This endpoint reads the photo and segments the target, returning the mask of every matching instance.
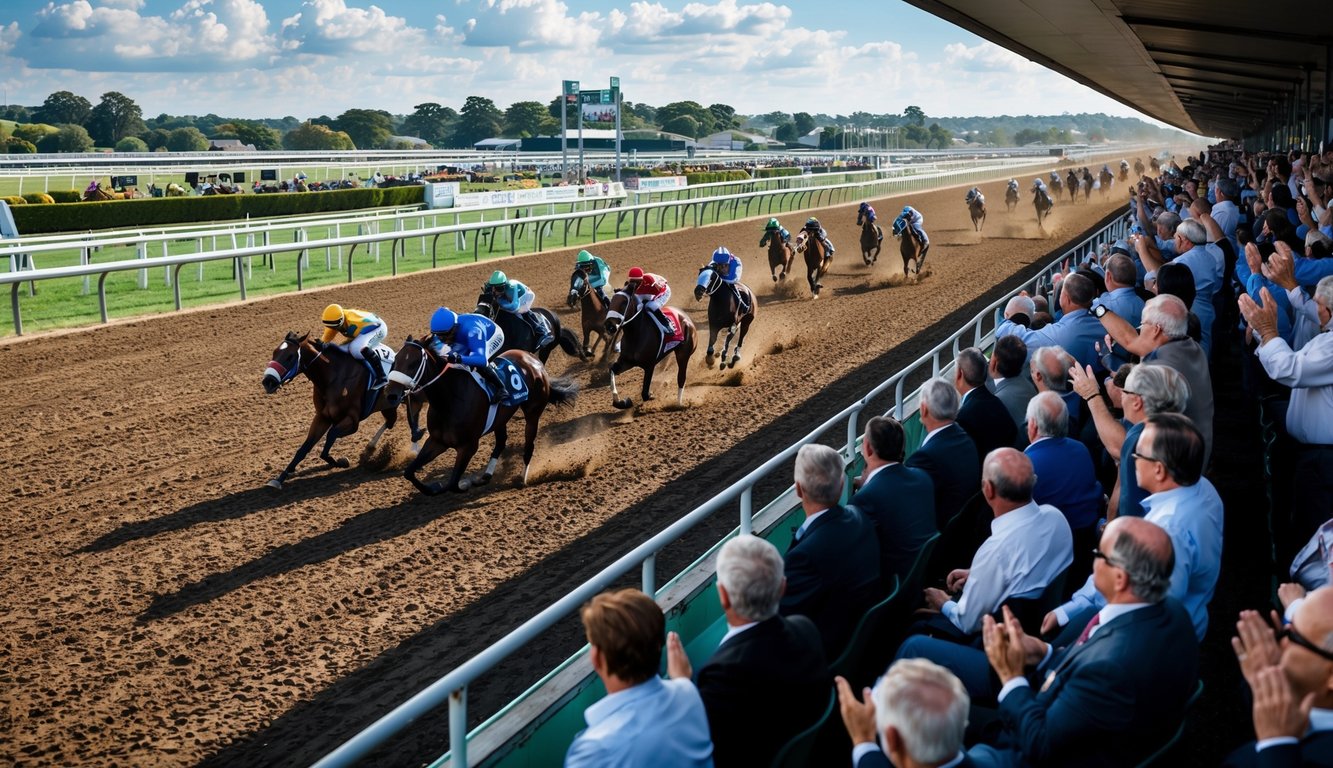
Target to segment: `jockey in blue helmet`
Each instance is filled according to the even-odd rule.
[[[874,223],[877,219],[877,215],[875,209],[867,202],[862,202],[858,208],[857,221],[858,226],[862,225],[864,219]]]
[[[920,212],[909,205],[903,208],[901,213],[895,220],[893,230],[895,234],[900,234],[905,228],[910,227],[918,240],[922,243],[923,247],[928,246],[929,242],[928,236],[925,232],[923,226],[924,218]]]
[[[483,287],[483,291],[489,292],[495,300],[498,308],[515,315],[527,322],[538,340],[537,349],[543,348],[554,342],[554,336],[546,319],[540,312],[532,312],[531,308],[535,301],[535,293],[520,281],[509,279],[503,271],[495,270]]]
[[[703,267],[700,271],[712,268],[732,291],[741,309],[742,314],[748,313],[748,303],[737,286],[742,274],[742,263],[739,257],[735,255],[724,246],[719,246],[712,254],[710,262]]]
[[[494,393],[491,398],[492,403],[496,403],[507,390],[505,383],[494,366],[493,359],[500,351],[504,343],[504,332],[490,319],[478,314],[458,314],[445,307],[439,307],[433,313],[430,320],[430,332],[426,340],[427,345],[448,363],[477,371],[492,387]]]

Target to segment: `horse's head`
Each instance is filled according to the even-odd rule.
[[[288,332],[283,340],[273,351],[270,362],[266,366],[261,382],[266,394],[274,394],[286,383],[299,374],[306,363],[318,356],[318,352],[309,348],[309,334],[298,335],[294,332]]]
[[[606,332],[613,335],[618,332],[623,324],[634,316],[628,311],[631,304],[631,297],[624,288],[615,292],[611,297],[604,325]]]
[[[405,400],[407,396],[420,387],[423,382],[429,380],[428,371],[431,363],[437,359],[423,342],[415,340],[409,335],[401,348],[397,351],[385,390],[386,402],[392,407],[396,407]]]
[[[577,305],[579,301],[590,289],[590,283],[582,269],[576,268],[571,275],[569,292],[567,298],[567,305],[572,308]]]
[[[488,293],[484,291],[479,294],[474,312],[487,318],[494,319],[496,311],[496,306],[494,298]]]
[[[695,300],[701,300],[705,294],[711,295],[721,283],[721,277],[717,271],[716,265],[710,263],[700,268],[699,275],[694,291]]]

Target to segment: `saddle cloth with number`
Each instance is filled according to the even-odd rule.
[[[507,390],[500,402],[502,406],[516,406],[526,402],[530,394],[525,377],[520,369],[508,358],[500,357],[495,359],[496,368],[500,376],[505,382],[507,386]],[[493,389],[477,371],[469,369],[474,381],[490,396],[494,395]]]

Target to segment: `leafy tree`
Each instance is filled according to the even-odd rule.
[[[737,117],[735,109],[728,105],[718,103],[710,105],[707,109],[714,121],[713,131],[718,131],[738,128],[741,122]]]
[[[450,142],[452,146],[471,148],[476,142],[500,135],[504,116],[491,100],[480,96],[468,96],[460,112]]]
[[[444,107],[437,103],[428,102],[414,106],[415,111],[404,120],[402,130],[407,134],[421,138],[433,144],[442,144],[448,136],[454,122],[458,116],[456,111],[449,107]]]
[[[146,143],[140,138],[132,136],[128,136],[118,141],[115,147],[115,152],[145,152],[149,151]]]
[[[698,120],[691,115],[681,114],[674,117],[661,126],[662,130],[671,133],[679,134],[693,138],[697,138],[702,135],[702,129]]]
[[[798,137],[808,135],[816,126],[816,122],[813,116],[805,112],[796,112],[793,116],[795,127]]]
[[[224,123],[217,126],[213,138],[223,138],[222,133],[229,133],[231,138],[235,138],[245,144],[253,144],[257,150],[266,151],[281,149],[281,136],[279,132],[258,122],[243,120],[234,120],[229,123]]]
[[[11,154],[31,154],[36,153],[37,149],[33,143],[21,138],[14,136],[10,136],[4,143],[5,152]]]
[[[536,101],[520,101],[512,104],[505,110],[502,136],[520,138],[529,137],[551,132],[547,129],[554,125],[558,132],[558,123],[549,113],[548,108]]]
[[[142,132],[147,128],[142,119],[142,110],[133,100],[119,92],[113,91],[103,94],[100,103],[93,108],[88,118],[87,124],[89,131],[101,146],[112,146],[122,138]]]
[[[8,120],[16,122],[29,122],[33,120],[33,112],[24,106],[11,104],[0,109],[0,119]]]
[[[990,131],[987,142],[998,147],[1010,146],[1010,138],[1008,132],[1001,126]]]
[[[198,128],[190,127],[176,128],[170,132],[165,146],[168,151],[179,152],[202,151],[208,150],[210,145],[208,139]]]
[[[329,125],[333,130],[345,132],[360,149],[382,148],[393,133],[392,116],[387,111],[364,109],[348,109]]]
[[[904,134],[907,141],[920,145],[925,145],[931,140],[929,131],[921,125],[910,123],[904,127]]]
[[[70,124],[59,125],[57,133],[49,134],[37,144],[39,150],[43,152],[59,152],[70,153],[89,152],[95,144],[88,132],[83,126]]]
[[[837,149],[845,146],[841,143],[846,140],[840,127],[836,125],[826,125],[820,135],[820,149]]]
[[[932,144],[938,144],[939,148],[944,149],[951,145],[953,136],[951,132],[943,128],[936,122],[931,125],[929,129],[929,138],[927,142],[927,148]]]
[[[657,109],[647,104],[624,101],[622,95],[622,110],[627,113],[632,115],[647,124],[653,125],[657,123]]]
[[[919,106],[911,105],[904,109],[903,115],[906,121],[917,126],[924,126],[926,116],[923,110]]]
[[[86,125],[92,110],[92,104],[85,98],[68,91],[58,91],[49,95],[35,113],[36,122],[41,122],[53,125],[62,124]]]
[[[165,149],[168,139],[170,135],[170,131],[164,128],[157,127],[138,134],[138,138],[144,141],[150,151],[156,151],[160,149]]]
[[[292,150],[348,150],[356,148],[353,141],[345,132],[332,130],[329,126],[308,121],[288,133],[283,138],[283,147]]]
[[[558,127],[561,119],[561,108],[563,103],[565,112],[565,122],[571,130],[577,129],[580,116],[580,108],[578,104],[565,102],[563,96],[558,96],[548,104],[547,111]],[[556,129],[558,134],[559,128]]]
[[[778,125],[774,133],[774,137],[780,141],[791,143],[796,142],[799,138],[794,122],[788,121]]]
[[[21,124],[16,126],[13,131],[13,137],[25,140],[36,145],[47,135],[55,133],[57,129],[50,125],[32,123],[34,124]]]
[[[1014,136],[1014,144],[1019,147],[1044,140],[1044,134],[1036,129],[1030,128],[1025,128],[1018,131]]]
[[[764,124],[771,126],[780,126],[786,123],[792,122],[792,118],[789,113],[778,111],[774,111],[765,114],[757,115],[751,118],[752,122]]]
[[[692,118],[697,124],[696,132],[684,135],[690,135],[697,138],[713,131],[715,123],[715,119],[712,113],[697,102],[691,101],[683,101],[668,104],[656,109],[656,117],[663,129],[670,132],[685,133],[668,127],[677,117],[686,116]]]

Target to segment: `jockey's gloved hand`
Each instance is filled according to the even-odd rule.
[[[461,356],[457,353],[452,351],[448,351],[444,356],[445,361],[451,364],[455,364],[461,362]]]

